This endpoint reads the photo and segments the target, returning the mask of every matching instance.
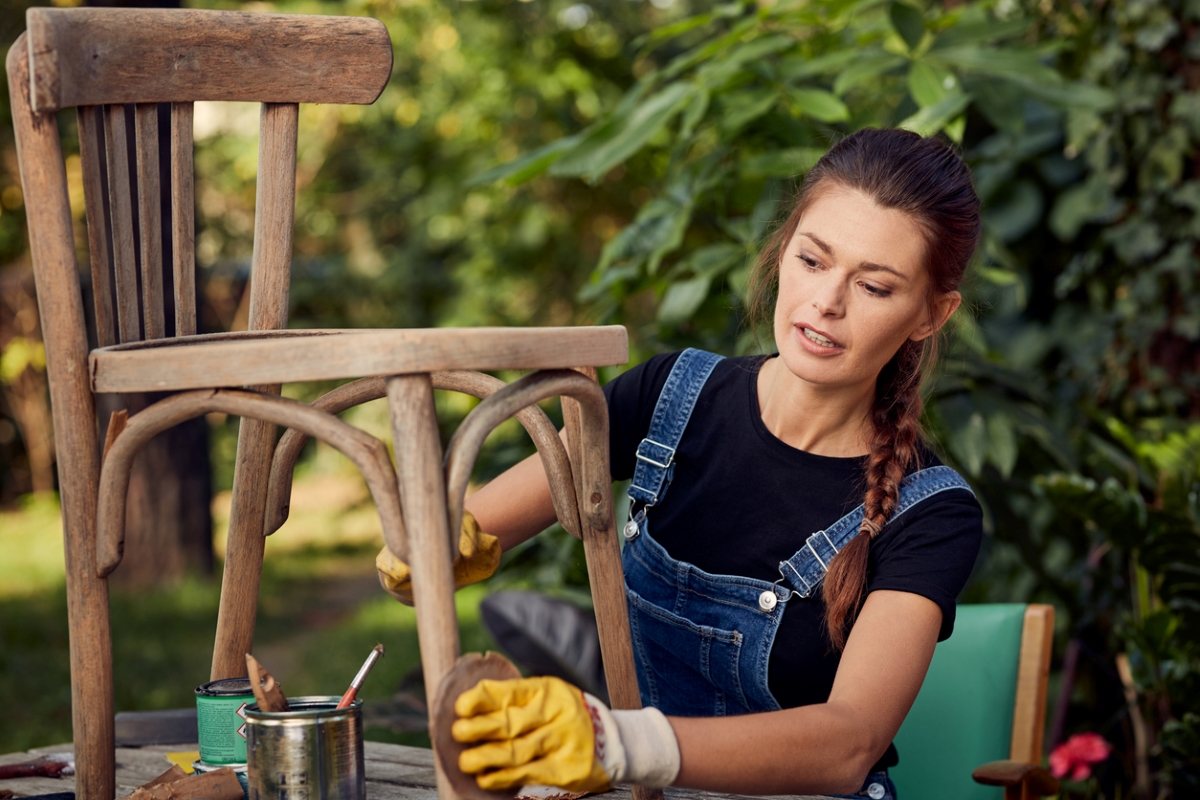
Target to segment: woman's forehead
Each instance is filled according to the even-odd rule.
[[[836,185],[823,191],[809,203],[800,216],[792,242],[793,248],[802,242],[840,265],[851,266],[863,263],[885,265],[913,278],[922,271],[926,245],[924,233],[919,223],[906,212],[882,206],[865,192]]]

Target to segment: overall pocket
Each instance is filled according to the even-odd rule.
[[[744,636],[736,630],[725,630],[697,624],[651,603],[630,588],[626,589],[639,684],[644,704],[656,707],[668,715],[685,716],[718,716],[742,714],[750,711],[740,683],[739,663]]]

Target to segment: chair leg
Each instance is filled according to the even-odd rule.
[[[83,800],[111,800],[115,794],[115,749],[112,657],[107,580],[96,577],[94,546],[94,487],[69,487],[65,475],[62,484],[63,516],[67,586],[73,725],[76,767],[76,794]],[[91,503],[82,503],[71,497],[75,488],[91,488]]]
[[[591,587],[608,689],[613,709],[638,709],[642,707],[634,659],[620,550],[617,537],[608,461],[608,432],[605,418],[590,417],[583,404],[574,399],[563,397],[563,407],[580,512],[580,526]],[[635,785],[632,789],[634,800],[663,800],[663,790]],[[604,477],[588,485],[587,480],[592,475]],[[588,376],[595,379],[594,369]]]
[[[422,664],[431,724],[435,708],[434,698],[443,678],[453,667],[460,653],[459,637],[454,599],[453,556],[449,532],[441,448],[431,380],[428,375],[416,374],[388,378],[389,411],[392,423],[397,474],[409,543],[409,559],[412,567],[414,599]],[[439,764],[435,761],[439,800],[453,800],[457,797]]]
[[[245,656],[252,648],[265,541],[264,523],[270,468],[274,450],[275,428],[273,424],[250,418],[243,418],[240,425],[234,477],[234,483],[217,626],[210,680],[247,676]]]

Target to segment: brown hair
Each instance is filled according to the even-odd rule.
[[[930,277],[930,310],[937,295],[956,290],[977,244],[980,231],[979,201],[972,184],[970,172],[958,153],[944,142],[903,130],[863,129],[837,142],[808,173],[792,212],[765,244],[751,278],[748,295],[748,315],[753,322],[770,319],[778,287],[778,275],[784,252],[795,234],[801,215],[823,191],[835,185],[861,191],[883,207],[902,211],[916,221],[925,234],[925,266]],[[907,340],[879,373],[871,415],[873,429],[865,478],[864,520],[858,534],[831,561],[824,583],[827,628],[834,647],[841,651],[861,602],[866,583],[870,541],[888,521],[897,504],[901,479],[916,459],[921,435],[922,381],[936,357],[936,334],[920,342]]]

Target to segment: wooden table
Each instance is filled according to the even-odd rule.
[[[367,797],[371,800],[437,800],[432,751],[428,749],[372,742],[365,742],[365,755],[367,782]],[[170,766],[165,757],[165,752],[196,750],[198,745],[151,746],[139,748],[116,748],[117,771],[116,775],[117,797],[125,797],[137,787],[160,774]],[[71,791],[75,788],[74,777],[60,778],[35,778],[0,780],[0,789],[12,790],[17,797]],[[667,800],[741,800],[740,796],[670,788],[665,793]],[[0,765],[28,761],[46,754],[72,751],[71,744],[32,749],[25,753],[0,755]],[[631,800],[632,794],[626,787],[604,794],[605,800]],[[786,800],[823,800],[815,797],[790,796]]]

